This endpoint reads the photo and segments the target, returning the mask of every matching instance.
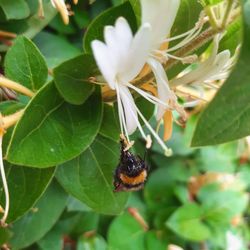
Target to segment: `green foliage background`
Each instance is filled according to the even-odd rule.
[[[199,116],[195,115],[190,118],[185,129],[175,126],[172,140],[168,143],[174,152],[174,157],[166,158],[156,144],[147,154],[147,161],[151,168],[150,175],[144,190],[136,193],[114,193],[112,181],[114,169],[119,161],[119,131],[116,108],[102,102],[100,87],[89,82],[89,78],[99,73],[91,53],[90,42],[94,39],[103,39],[103,26],[114,23],[118,16],[125,16],[135,32],[140,21],[140,2],[136,0],[96,0],[91,6],[88,1],[80,0],[77,6],[72,4],[73,15],[68,26],[64,25],[49,0],[44,0],[45,19],[37,18],[38,1],[30,0],[0,0],[0,30],[7,30],[19,34],[12,44],[0,43],[0,49],[2,57],[1,70],[9,79],[19,82],[37,94],[31,99],[18,94],[18,99],[0,102],[0,110],[4,116],[25,108],[25,113],[15,127],[8,130],[4,137],[5,166],[10,193],[10,210],[8,221],[10,227],[0,230],[0,244],[8,243],[14,249],[58,250],[63,249],[130,250],[153,249],[162,250],[173,244],[192,250],[201,249],[222,250],[226,249],[226,233],[229,231],[243,239],[243,249],[248,249],[249,235],[249,210],[248,199],[250,184],[250,161],[242,157],[241,145],[244,141],[234,141],[250,134],[250,77],[249,73],[250,55],[250,1],[246,0],[242,1],[244,17],[236,19],[227,29],[228,31],[221,43],[221,50],[228,49],[233,52],[241,39],[243,43],[239,60],[231,75],[210,104]],[[196,22],[203,7],[197,0],[182,0],[180,8],[172,32],[177,35],[193,27]],[[223,189],[218,181],[207,182],[197,192],[195,197],[190,197],[190,178],[203,174],[212,173],[237,176],[237,181]],[[143,99],[137,98],[136,102],[148,119],[154,124],[153,107]],[[131,214],[129,208],[135,208],[149,227],[145,229]],[[138,134],[135,134],[136,143],[134,151],[142,156],[145,150]],[[176,65],[166,73],[173,78],[184,66]],[[4,205],[4,194],[1,188],[0,195],[0,203]],[[221,1],[203,1],[203,5],[215,4]],[[200,53],[210,46],[208,42],[203,49]],[[221,182],[226,185],[226,179]]]

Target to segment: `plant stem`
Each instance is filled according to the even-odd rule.
[[[233,8],[234,4],[235,1],[233,0],[228,0],[228,2],[224,17],[223,16],[223,20],[221,26],[222,28],[226,27],[227,23]]]
[[[5,76],[0,76],[0,86],[1,86],[14,90],[23,94],[27,96],[32,97],[34,96],[34,93],[30,90],[22,85],[18,83],[4,77]]]
[[[0,35],[1,37],[12,38],[16,38],[17,35],[14,33],[9,32],[0,30]]]

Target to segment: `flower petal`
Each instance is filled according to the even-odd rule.
[[[116,20],[115,26],[105,26],[104,33],[104,38],[107,46],[112,53],[110,53],[110,58],[109,59],[113,61],[116,68],[117,73],[119,69],[123,67],[124,61],[127,57],[131,42],[133,38],[132,32],[128,23],[125,18],[121,17]]]
[[[111,89],[115,89],[116,81],[116,65],[109,59],[111,58],[110,53],[107,46],[103,43],[97,40],[95,40],[91,42],[91,45],[96,62],[103,76],[109,85],[109,86]]]
[[[178,11],[178,9],[180,5],[180,0],[141,0],[142,12],[142,23],[149,23],[152,27],[151,48],[154,49],[158,49],[162,42],[169,34],[173,24]]]
[[[177,98],[171,89],[170,89],[167,76],[165,71],[163,67],[160,62],[154,59],[150,58],[149,60],[148,58],[148,63],[151,67],[156,79],[158,91],[158,98],[162,101],[168,104],[169,100],[173,100],[175,103],[177,100]],[[165,108],[160,105],[159,105],[156,117],[158,121],[159,120],[160,120],[163,116],[165,112]]]
[[[223,69],[227,62],[230,58],[230,52],[227,50],[221,52],[221,53],[217,54],[218,52],[219,42],[221,38],[221,36],[217,35],[214,40],[214,45],[213,50],[209,58],[205,61],[199,64],[197,68],[189,72],[183,76],[179,78],[175,79],[171,81],[171,86],[176,86],[188,84],[194,84],[198,83],[203,82],[213,75],[218,73]]]
[[[123,47],[124,52],[127,52],[130,47],[131,41],[132,43],[133,36],[132,31],[129,25],[129,24],[125,18],[121,17],[119,17],[116,22],[115,24],[115,28],[117,37],[117,42],[123,45],[122,47]]]
[[[130,48],[126,58],[123,63],[123,68],[122,66],[119,73],[120,79],[123,83],[131,82],[130,81],[132,80],[138,75],[145,64],[150,52],[150,45],[151,27],[149,24],[145,24],[140,27],[140,28],[136,34],[130,46]]]
[[[133,133],[136,130],[138,122],[139,122],[135,104],[134,100],[128,88],[122,85],[119,85],[119,90],[122,103],[124,111],[126,123],[126,127],[129,135]]]

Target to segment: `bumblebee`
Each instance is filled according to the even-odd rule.
[[[127,145],[127,144],[124,139],[120,139],[121,147],[121,153],[119,165],[117,167],[114,174],[114,192],[127,191],[135,191],[139,190],[143,188],[147,178],[149,169],[147,165],[143,159],[139,156],[137,154],[137,156],[132,153],[128,150],[126,149]]]

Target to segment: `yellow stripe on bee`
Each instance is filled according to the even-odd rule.
[[[146,170],[143,170],[139,175],[134,177],[130,177],[124,174],[120,174],[120,178],[124,184],[135,185],[142,183],[146,180],[147,174]]]

